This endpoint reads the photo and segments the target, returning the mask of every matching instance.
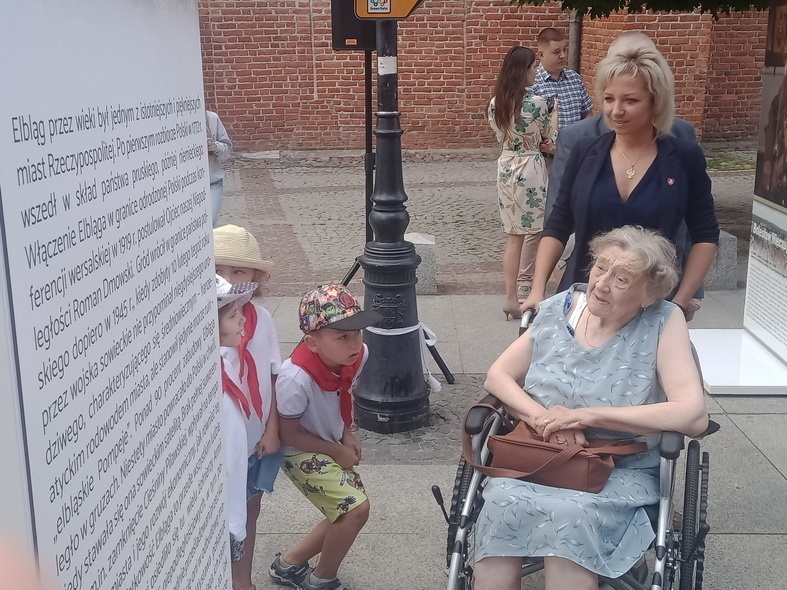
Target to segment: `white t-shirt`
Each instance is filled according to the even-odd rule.
[[[285,419],[300,419],[300,426],[309,433],[329,442],[340,443],[344,432],[344,424],[341,414],[339,390],[328,392],[321,390],[307,372],[287,359],[282,363],[277,380],[277,404],[279,416]],[[364,343],[363,358],[360,369],[356,375],[356,382],[368,358],[368,349]],[[283,450],[284,455],[293,455],[304,451],[285,446]],[[351,389],[356,385],[354,380]]]
[[[257,313],[257,326],[254,334],[249,341],[247,349],[251,354],[255,362],[263,408],[263,417],[261,421],[254,411],[248,385],[248,368],[240,381],[239,376],[240,363],[237,347],[221,347],[221,355],[224,360],[226,373],[244,394],[252,410],[250,418],[244,417],[247,443],[246,458],[256,451],[256,446],[263,434],[271,411],[272,396],[271,377],[279,372],[281,361],[276,330],[270,314],[265,308],[255,305]]]
[[[248,465],[248,455],[246,451],[246,438],[244,430],[245,415],[234,400],[227,393],[222,393],[221,406],[221,416],[222,436],[225,465],[228,479],[227,498],[227,517],[229,531],[237,542],[246,538],[246,485]]]
[[[255,361],[263,407],[263,417],[261,421],[253,409],[247,379],[248,369],[241,382],[239,375],[239,360],[238,349],[234,347],[220,347],[226,374],[242,390],[251,410],[251,416],[247,418],[236,402],[226,393],[222,393],[221,408],[222,439],[228,480],[227,507],[229,531],[237,542],[246,538],[246,500],[248,457],[256,450],[256,446],[265,430],[265,426],[272,410],[272,397],[271,376],[277,374],[280,366],[280,356],[275,328],[269,312],[260,306],[255,305],[258,320],[256,329],[247,347]]]

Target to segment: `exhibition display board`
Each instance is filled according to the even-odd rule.
[[[754,191],[757,196],[753,204],[743,330],[691,330],[691,338],[700,355],[706,391],[713,394],[750,395],[787,395],[787,300],[784,295],[787,284],[787,78],[784,73],[787,62],[787,0],[771,0],[763,80],[762,110],[759,128],[757,166]]]
[[[120,0],[111,2],[26,0],[4,6],[0,35],[5,90],[0,98],[0,198],[2,217],[2,301],[0,364],[10,377],[2,380],[4,438],[9,436],[19,467],[2,496],[2,533],[29,543],[38,557],[40,572],[60,589],[228,588],[229,556],[225,509],[225,476],[221,450],[218,341],[201,57],[196,0]]]

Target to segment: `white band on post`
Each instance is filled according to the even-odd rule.
[[[437,341],[436,333],[427,326],[420,322],[412,326],[400,328],[387,329],[375,327],[368,327],[365,329],[377,335],[386,336],[397,336],[407,334],[417,330],[419,331],[419,337],[423,366],[428,376],[427,379],[432,392],[440,392],[442,388],[441,384],[432,374],[427,364],[427,346],[434,346]]]

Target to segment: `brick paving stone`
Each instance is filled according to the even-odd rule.
[[[363,252],[365,235],[364,177],[361,152],[286,152],[276,159],[235,158],[229,167],[225,187],[225,203],[220,223],[235,223],[246,226],[258,239],[264,252],[276,265],[269,288],[271,295],[299,295],[321,282],[339,282]],[[403,156],[403,176],[410,222],[407,231],[435,235],[437,250],[438,294],[503,294],[502,253],[505,240],[497,213],[495,178],[495,154],[489,150],[447,150],[433,153],[409,152]],[[711,173],[720,226],[739,238],[739,256],[744,264],[748,249],[754,176],[749,170],[738,173]],[[359,283],[353,289],[359,293],[363,290]],[[355,278],[359,281],[364,274],[360,271]]]

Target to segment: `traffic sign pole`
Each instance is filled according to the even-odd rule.
[[[412,243],[405,241],[404,235],[409,222],[409,215],[404,204],[407,199],[403,186],[400,115],[398,107],[397,20],[377,20],[378,91],[376,179],[372,199],[373,205],[369,220],[375,238],[366,244],[363,255],[357,259],[364,269],[365,305],[383,315],[382,323],[365,332],[364,339],[369,349],[369,357],[355,389],[355,416],[359,427],[381,433],[391,433],[416,429],[429,424],[429,388],[424,378],[421,354],[421,328],[418,318],[415,288],[416,280],[415,272],[420,260]]]

